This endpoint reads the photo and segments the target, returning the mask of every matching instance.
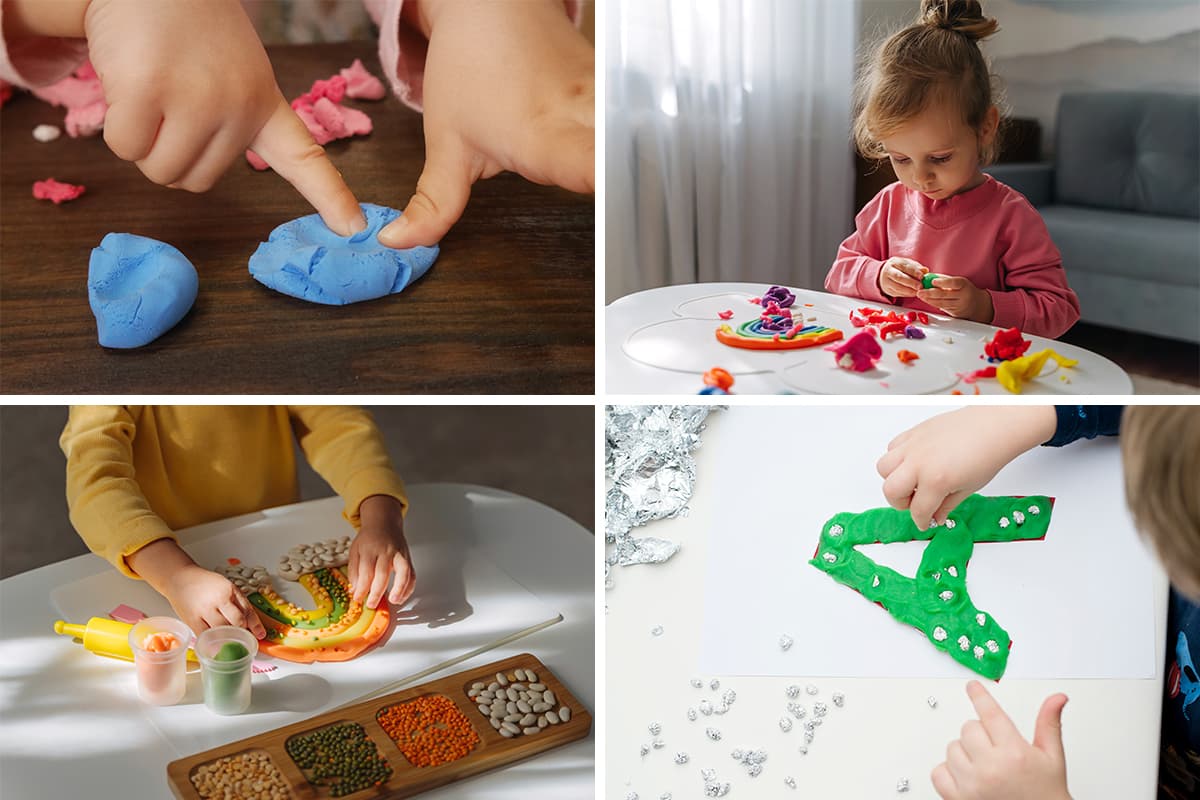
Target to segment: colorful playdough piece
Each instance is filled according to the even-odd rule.
[[[1011,642],[1009,635],[991,616],[975,607],[967,593],[966,572],[975,542],[1007,542],[1045,538],[1054,500],[1044,496],[1014,497],[987,497],[975,494],[965,499],[949,516],[945,523],[920,531],[908,511],[882,507],[857,514],[842,512],[825,522],[812,565],[886,609],[896,620],[920,629],[934,645],[974,672],[996,680],[1004,674]],[[862,544],[929,541],[913,579],[873,561],[857,549]]]
[[[330,305],[343,305],[373,299],[400,292],[427,272],[439,254],[438,246],[395,249],[384,246],[376,239],[380,229],[400,216],[400,211],[372,204],[361,204],[368,223],[366,229],[349,237],[341,237],[329,230],[316,213],[284,224],[272,231],[267,242],[261,244],[249,260],[249,271],[254,278],[271,289],[307,301]]]
[[[42,181],[38,181],[33,184],[32,194],[35,199],[50,200],[56,205],[76,199],[86,193],[86,187],[82,185],[75,185],[57,181],[53,177]]]
[[[770,331],[761,318],[741,324],[736,330],[728,325],[721,325],[716,331],[716,339],[726,345],[743,349],[762,350],[789,350],[811,347],[842,339],[843,334],[840,330],[817,325],[805,325],[801,323],[780,331]]]
[[[931,272],[926,272],[922,278],[922,288],[927,290],[933,288],[933,281],[944,276],[940,274]]]
[[[997,331],[990,342],[986,343],[984,348],[985,354],[990,362],[1007,361],[1021,357],[1031,345],[1030,341],[1024,339],[1019,329],[1014,327]]]
[[[314,609],[302,609],[289,602],[275,591],[265,568],[241,565],[225,565],[217,568],[251,601],[268,634],[259,644],[259,650],[264,654],[294,662],[343,661],[355,658],[380,641],[389,630],[390,614],[386,601],[376,611],[365,608],[363,601],[351,601],[351,588],[343,568],[348,559],[349,537],[296,547],[280,559],[279,576],[299,582],[314,599]]]
[[[64,125],[69,136],[73,137],[90,136],[99,132],[103,127],[108,106],[105,100],[102,85],[90,62],[86,62],[71,75],[51,85],[32,89],[33,94],[44,101],[67,109]]]
[[[874,335],[866,330],[857,334],[840,346],[827,347],[826,349],[834,353],[839,367],[853,372],[865,372],[872,369],[882,355],[882,348]]]
[[[142,642],[142,649],[148,652],[165,652],[176,649],[180,647],[180,643],[176,636],[169,632],[156,632],[148,635]]]
[[[1001,385],[1010,393],[1021,394],[1024,383],[1037,377],[1040,373],[1048,359],[1053,358],[1061,367],[1070,368],[1078,364],[1078,361],[1061,356],[1051,349],[1045,349],[1034,354],[1024,356],[1000,363],[996,368],[995,376]]]
[[[355,59],[349,67],[340,70],[339,75],[346,81],[346,95],[352,99],[379,100],[385,97],[386,91],[382,82],[367,70],[360,59]]]
[[[897,357],[902,363],[907,364],[919,359],[919,355],[912,351],[906,349],[902,349],[897,352]]]
[[[725,395],[732,394],[731,389],[734,382],[733,376],[725,369],[719,367],[715,367],[703,373],[703,380],[706,386],[698,393],[702,395]]]
[[[100,345],[113,348],[135,348],[149,343],[177,324],[187,313],[195,301],[198,290],[198,276],[194,267],[179,250],[160,241],[127,233],[109,233],[92,252],[89,265],[88,285],[89,301],[97,322]]]

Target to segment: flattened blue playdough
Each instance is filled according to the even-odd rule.
[[[398,210],[366,203],[361,205],[369,224],[365,230],[350,237],[341,237],[329,230],[316,213],[278,226],[249,259],[249,271],[254,278],[271,289],[307,301],[331,305],[343,305],[381,297],[399,292],[422,276],[433,264],[440,252],[437,246],[398,250],[386,247],[377,241],[377,235],[382,228],[401,215]]]
[[[89,264],[88,284],[89,302],[97,321],[100,345],[112,348],[136,348],[153,341],[178,323],[194,304],[198,290],[198,275],[193,265],[178,249],[160,241],[127,233],[109,233],[92,252]]]

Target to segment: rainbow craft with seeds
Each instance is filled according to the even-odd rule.
[[[296,547],[280,559],[278,571],[281,577],[298,582],[313,597],[315,608],[303,609],[290,602],[276,592],[265,567],[231,564],[218,570],[246,595],[266,629],[266,636],[259,644],[259,652],[285,660],[302,663],[317,661],[345,661],[356,657],[379,642],[390,629],[390,614],[386,601],[376,610],[367,609],[362,602],[351,600],[353,591],[344,569],[348,561],[349,537]]]
[[[782,315],[774,315],[767,319],[760,318],[743,323],[735,329],[728,325],[720,325],[716,331],[716,338],[725,345],[746,349],[769,350],[789,350],[817,346],[839,340],[844,336],[841,330],[817,325],[806,325],[799,324],[780,330],[777,326],[786,320]]]
[[[965,499],[950,515],[944,524],[919,531],[907,510],[879,508],[856,514],[843,512],[825,522],[816,552],[809,563],[887,610],[896,620],[920,629],[934,646],[971,670],[996,681],[1004,674],[1012,639],[990,615],[974,606],[966,589],[966,570],[976,542],[1006,542],[1043,539],[1047,532],[1054,500],[1044,496],[1016,497],[987,497],[975,494]],[[907,577],[868,558],[856,548],[863,544],[928,541],[915,577]]]

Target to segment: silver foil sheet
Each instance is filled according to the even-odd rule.
[[[606,576],[609,567],[665,562],[679,550],[679,543],[655,536],[632,536],[633,529],[653,521],[685,515],[696,479],[696,464],[691,454],[700,444],[700,435],[709,413],[720,406],[635,405],[606,407],[605,470],[610,485],[605,500],[605,540],[609,547],[606,559]]]

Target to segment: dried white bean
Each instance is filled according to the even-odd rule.
[[[558,724],[560,720],[557,714],[552,710],[545,712],[544,718],[548,720],[550,724]]]
[[[500,684],[494,681],[487,686],[488,691],[495,692],[500,688]]]
[[[515,735],[511,731],[506,728],[502,727],[499,732],[505,738],[511,738]]]
[[[543,701],[552,705],[556,704],[556,700],[553,692],[548,690],[543,694]]]
[[[538,679],[536,674],[532,670],[526,669],[525,671],[528,682],[532,683],[536,683]]]
[[[496,673],[495,677],[496,681],[499,686],[507,686],[509,682],[506,676],[502,673]]]
[[[520,727],[514,723],[510,722],[502,722],[502,728],[509,731],[513,733],[520,733],[521,731]]]
[[[524,669],[518,668],[514,673],[517,679],[522,681],[526,680],[525,673]]]
[[[523,729],[523,734],[528,735],[538,733],[541,729],[536,726],[531,727],[527,727]]]
[[[543,684],[539,683],[530,683],[528,687],[531,690],[543,692],[548,688]]]
[[[530,726],[536,723],[538,718],[534,714],[530,713],[523,716],[518,723],[520,726],[525,727]]]
[[[494,729],[499,730],[502,724],[501,720],[494,718],[490,718],[490,723]]]
[[[569,707],[565,706],[557,710],[557,713],[562,722],[568,722],[571,716],[571,711]]]
[[[550,703],[541,702],[531,705],[532,711],[539,713],[550,710],[554,707],[549,704]]]
[[[537,726],[539,729],[547,727],[549,724],[548,720],[544,717],[536,719]]]
[[[514,714],[509,714],[503,717],[503,721],[510,722],[517,722],[524,717],[519,713],[512,713]]]
[[[532,707],[526,702],[522,700],[516,703],[517,708],[524,713],[528,713],[532,711]]]
[[[505,706],[509,714],[517,713],[518,707],[515,702],[508,702]]]

